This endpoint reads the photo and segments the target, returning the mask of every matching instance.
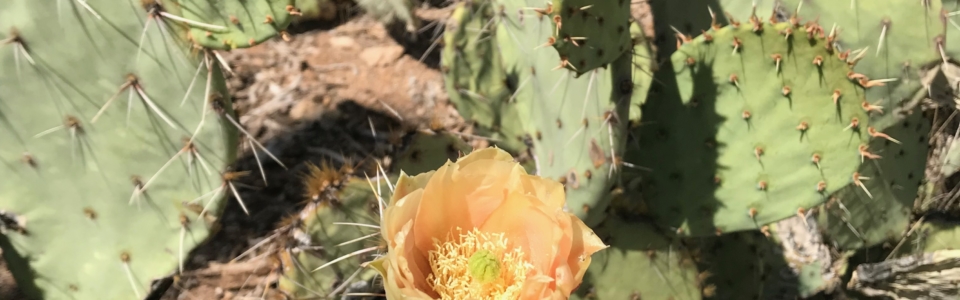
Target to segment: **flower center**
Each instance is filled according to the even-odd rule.
[[[439,294],[441,299],[476,299],[480,300],[493,299],[518,299],[527,273],[533,266],[524,259],[524,253],[520,247],[509,249],[507,240],[502,233],[479,232],[476,228],[463,234],[462,229],[457,228],[458,236],[443,242],[435,240],[435,249],[429,252],[429,260],[432,272],[427,278],[428,284]]]

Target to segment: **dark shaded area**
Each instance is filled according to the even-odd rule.
[[[743,231],[710,238],[686,240],[687,246],[700,254],[696,262],[700,271],[714,274],[705,280],[704,287],[715,286],[715,294],[711,299],[734,299],[755,300],[778,299],[801,299],[797,288],[800,284],[798,276],[792,272],[782,253],[781,245],[765,236],[758,231]]]
[[[404,48],[404,54],[409,55],[420,60],[428,67],[434,69],[439,69],[441,52],[443,46],[444,20],[433,21],[420,19],[421,27],[414,32],[410,32],[406,30],[406,25],[401,22],[394,22],[386,26],[391,37],[400,45]]]
[[[235,171],[251,171],[249,175],[235,181],[241,197],[251,214],[246,215],[233,195],[228,198],[225,209],[220,219],[221,230],[208,241],[195,249],[186,267],[190,269],[204,266],[208,261],[227,262],[246,250],[250,239],[268,235],[282,218],[298,212],[305,200],[302,179],[308,172],[307,164],[319,165],[326,160],[336,169],[346,163],[354,165],[358,177],[365,173],[374,176],[376,168],[375,158],[391,156],[399,150],[402,140],[389,141],[389,132],[400,130],[401,124],[391,115],[370,110],[352,101],[339,103],[336,109],[323,114],[316,120],[262,143],[289,168],[285,169],[262,153],[258,154],[268,181],[264,183],[255,157],[248,149],[230,168]],[[374,123],[378,135],[374,137],[367,119]],[[234,248],[222,248],[226,245]]]
[[[185,264],[185,272],[202,269],[212,262],[227,263],[252,246],[261,238],[269,236],[283,218],[299,213],[308,199],[304,196],[303,176],[308,173],[307,164],[319,165],[323,162],[330,162],[335,169],[347,162],[356,168],[354,175],[363,177],[365,173],[375,177],[377,165],[375,159],[393,155],[403,150],[401,146],[411,135],[392,115],[370,110],[352,101],[338,103],[337,109],[326,112],[315,120],[262,143],[289,168],[285,169],[262,153],[258,153],[268,182],[264,183],[254,155],[247,148],[231,167],[231,171],[250,171],[249,175],[234,181],[240,195],[251,215],[245,214],[233,194],[228,194],[225,208],[219,220],[220,230],[191,252]],[[176,284],[163,295],[168,296],[178,288]],[[372,123],[378,134],[372,135],[370,122]]]
[[[11,273],[18,274],[33,274],[30,279],[40,280],[29,265],[30,258],[26,257],[15,251],[13,246],[7,236],[0,234],[0,252],[2,252],[2,258],[6,263],[6,267]],[[0,297],[10,297],[9,300],[34,299],[44,299],[43,293],[36,285],[34,281],[24,281],[23,275],[16,279],[18,290],[10,294],[0,293]],[[4,290],[1,286],[0,291]]]
[[[610,211],[611,215],[595,229],[599,237],[610,247],[594,255],[588,272],[584,274],[583,280],[573,294],[581,299],[606,299],[614,297],[601,297],[601,295],[625,296],[624,299],[664,299],[656,297],[671,294],[665,299],[686,300],[699,294],[701,289],[675,290],[674,286],[696,287],[695,278],[680,278],[671,276],[683,271],[666,268],[672,263],[680,265],[691,263],[690,248],[684,247],[674,233],[654,226],[652,220],[641,220],[621,221],[621,215],[615,215],[617,211]],[[606,273],[636,281],[634,285],[625,285],[620,282],[604,282],[610,278],[601,278]],[[654,267],[636,268],[635,264],[648,259]],[[629,274],[622,274],[623,268],[631,269]],[[644,281],[639,280],[641,273],[648,280]],[[626,256],[633,255],[633,259],[623,260]],[[652,278],[658,282],[651,282]]]
[[[655,219],[658,225],[677,231],[685,224],[689,225],[688,234],[701,235],[712,235],[716,230],[713,220],[713,214],[720,204],[714,195],[716,185],[715,178],[719,168],[716,164],[718,144],[715,139],[717,129],[724,119],[716,114],[715,101],[717,90],[711,66],[703,63],[704,59],[699,57],[695,58],[698,63],[692,66],[674,66],[670,58],[676,50],[675,28],[690,36],[699,35],[701,29],[709,29],[711,18],[706,7],[710,7],[716,12],[723,11],[717,2],[712,0],[681,1],[653,0],[649,2],[654,15],[658,16],[654,24],[657,34],[654,42],[658,49],[657,61],[659,66],[647,95],[647,101],[641,106],[643,121],[631,131],[627,143],[628,151],[623,161],[637,166],[656,170],[655,172],[634,168],[623,168],[624,181],[634,213]],[[692,68],[684,76],[691,76],[694,83],[692,99],[681,99],[677,77],[674,70],[680,68]],[[721,14],[717,22],[726,23]],[[690,164],[694,161],[698,163],[694,169]],[[686,8],[677,10],[679,5]]]
[[[716,114],[715,101],[717,89],[710,66],[705,64],[696,64],[689,73],[694,83],[693,99],[681,99],[673,64],[668,60],[655,75],[655,82],[648,93],[648,101],[641,106],[645,123],[633,131],[634,141],[628,141],[628,147],[633,146],[641,148],[628,151],[625,161],[657,171],[652,173],[639,170],[625,169],[625,175],[642,178],[642,182],[629,187],[632,192],[639,193],[652,218],[660,225],[668,227],[675,231],[686,224],[690,234],[701,236],[714,234],[717,230],[714,225],[714,213],[721,203],[714,196],[715,189],[721,183],[715,180],[720,167],[716,164],[719,145],[715,138],[718,127],[726,120]]]
[[[657,47],[659,61],[669,60],[670,55],[677,50],[676,33],[673,28],[688,36],[693,37],[700,35],[701,31],[710,28],[711,18],[708,7],[717,13],[717,22],[723,25],[727,25],[727,20],[719,3],[715,0],[649,0],[654,18],[655,37],[653,42]]]
[[[352,19],[362,14],[362,11],[351,8],[355,5],[352,1],[345,3],[339,3],[334,6],[337,8],[336,16],[330,20],[326,20],[306,18],[298,18],[288,26],[286,30],[289,34],[294,35],[310,31],[327,31],[347,22]]]

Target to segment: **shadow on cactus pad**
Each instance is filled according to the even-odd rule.
[[[679,239],[659,231],[649,224],[642,222],[625,221],[616,216],[609,216],[598,228],[596,232],[610,247],[593,255],[591,264],[580,286],[574,292],[570,299],[658,299],[697,300],[701,299],[701,287],[697,280],[698,275],[696,265],[689,251],[681,244]]]

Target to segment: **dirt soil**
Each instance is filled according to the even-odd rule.
[[[246,216],[232,196],[220,221],[223,227],[209,242],[196,249],[191,255],[187,271],[171,282],[163,282],[172,286],[160,299],[286,299],[282,293],[275,290],[278,277],[276,267],[270,259],[259,258],[231,262],[234,258],[270,234],[280,219],[296,213],[304,199],[300,180],[308,163],[318,164],[322,161],[332,161],[336,166],[347,161],[360,162],[360,171],[375,166],[374,161],[389,165],[389,156],[397,152],[402,142],[395,137],[418,129],[435,128],[468,131],[455,109],[449,103],[438,67],[440,45],[428,52],[438,24],[430,25],[417,36],[382,24],[365,16],[355,16],[340,24],[301,24],[289,42],[278,39],[250,48],[224,53],[233,71],[228,81],[242,125],[281,160],[287,169],[260,155],[267,183],[262,180],[256,158],[247,153],[233,168],[237,170],[252,170],[251,175],[241,181],[241,197],[252,214]],[[418,11],[426,23],[447,17],[447,8]]]

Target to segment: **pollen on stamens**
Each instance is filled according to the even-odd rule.
[[[443,300],[450,299],[517,299],[520,295],[527,273],[534,267],[527,260],[522,249],[518,247],[510,248],[511,244],[503,233],[482,232],[476,229],[465,232],[457,227],[456,237],[452,235],[444,241],[435,240],[434,249],[430,251],[428,258],[432,272],[427,277],[427,283]]]

